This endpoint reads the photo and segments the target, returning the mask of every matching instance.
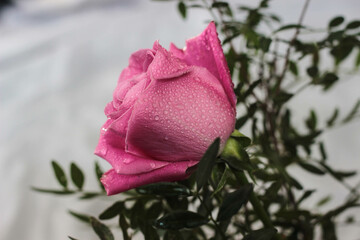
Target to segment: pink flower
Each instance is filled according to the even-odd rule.
[[[234,128],[236,98],[233,90],[233,86],[225,58],[217,34],[215,25],[212,21],[201,35],[186,41],[186,48],[182,50],[171,44],[169,52],[156,41],[152,49],[143,49],[132,54],[129,60],[129,66],[122,71],[113,95],[113,101],[106,106],[105,113],[108,119],[102,127],[101,134],[95,154],[107,160],[113,168],[105,173],[101,180],[109,196],[118,193],[146,184],[164,181],[176,181],[186,179],[190,174],[187,169],[197,164],[208,147],[217,136],[221,138],[221,150]]]

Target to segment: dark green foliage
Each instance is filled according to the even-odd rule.
[[[71,163],[70,168],[71,177],[72,181],[79,190],[81,190],[83,186],[84,182],[84,175],[83,173],[75,163]]]
[[[273,228],[263,228],[265,229],[261,229],[253,231],[245,236],[243,239],[244,240],[271,240],[275,234],[276,234],[277,230]]]
[[[182,17],[183,18],[185,19],[187,14],[187,8],[185,4],[183,3],[185,2],[180,1],[178,4],[178,10],[180,14]]]
[[[57,180],[58,180],[59,184],[65,188],[67,188],[67,183],[68,185],[67,178],[64,171],[60,165],[55,161],[50,162],[52,163],[53,170]]]
[[[139,194],[150,195],[160,195],[169,197],[178,196],[190,196],[191,192],[187,187],[177,183],[163,182],[162,183],[158,183],[146,185],[138,188],[136,190]]]
[[[155,226],[158,228],[163,229],[176,230],[184,228],[195,228],[207,223],[209,220],[205,217],[196,213],[188,211],[177,211],[179,212],[174,212],[167,215],[157,220],[156,219]]]
[[[196,172],[196,177],[197,189],[200,190],[204,185],[207,181],[210,176],[213,166],[214,165],[219,151],[220,139],[221,138],[216,138],[212,144],[209,147],[200,161],[197,168],[201,170]]]
[[[219,212],[217,217],[217,221],[222,221],[230,219],[230,218],[238,212],[242,205],[246,204],[253,190],[253,186],[250,184],[242,186],[239,189],[234,192],[230,193],[224,197],[223,203],[220,207]]]
[[[95,218],[94,217],[90,217],[90,222],[93,229],[100,239],[101,240],[114,240],[114,237],[112,233],[108,227],[100,222]]]

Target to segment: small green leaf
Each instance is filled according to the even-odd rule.
[[[319,175],[324,175],[325,173],[325,172],[317,167],[315,167],[315,166],[305,162],[301,161],[298,162],[298,163],[301,167],[309,172]]]
[[[318,70],[317,66],[312,66],[308,68],[307,67],[307,71],[306,69],[308,75],[313,78],[315,78],[318,74]]]
[[[212,194],[211,196],[213,197],[219,192],[222,190],[226,183],[228,178],[230,177],[230,171],[228,167],[226,166],[225,165],[225,169],[217,186],[215,190]]]
[[[90,217],[90,222],[92,226],[93,229],[98,236],[101,240],[114,240],[114,237],[112,233],[108,227],[100,222],[95,218],[94,217]]]
[[[226,195],[221,206],[217,217],[217,221],[224,221],[229,219],[238,212],[243,204],[246,204],[253,190],[253,188],[252,184],[248,184],[243,186],[242,186],[237,190],[234,192],[230,193]]]
[[[270,45],[272,41],[270,38],[262,37],[261,37],[259,41],[259,43],[260,47],[263,52],[268,52],[268,51],[270,47]]]
[[[102,212],[99,216],[99,219],[103,220],[110,219],[115,217],[120,213],[124,206],[123,202],[117,201],[119,202],[116,202],[108,208]]]
[[[61,190],[56,190],[48,189],[44,189],[33,187],[32,186],[32,190],[39,192],[46,193],[48,193],[60,195],[65,195],[74,194],[75,192],[76,191],[66,190],[67,189]]]
[[[348,24],[347,23],[346,29],[355,29],[360,27],[360,21],[356,20],[357,21],[353,21]]]
[[[289,66],[290,72],[296,76],[298,76],[298,68],[296,63],[292,61],[289,61]]]
[[[131,237],[129,236],[127,231],[130,226],[129,225],[127,221],[126,220],[125,216],[122,214],[120,214],[119,219],[119,225],[122,231],[123,235],[123,239],[126,240],[131,240]]]
[[[66,190],[67,186],[67,179],[64,171],[60,165],[55,161],[50,162],[52,163],[53,170],[55,174],[56,178],[61,186],[63,186]]]
[[[229,4],[226,2],[217,1],[211,4],[213,5],[210,7],[215,8],[225,8],[229,7]]]
[[[311,110],[310,113],[309,117],[307,118],[305,122],[307,127],[311,130],[315,130],[317,125],[317,118],[316,114],[314,110]]]
[[[185,4],[183,3],[185,2],[180,1],[178,4],[178,10],[183,19],[186,19],[187,12],[187,8]]]
[[[80,168],[74,163],[71,163],[70,172],[71,170],[71,178],[76,187],[81,191],[84,183],[84,175]]]
[[[70,236],[67,237],[71,240],[79,240],[77,239],[76,239]]]
[[[319,145],[319,149],[322,157],[322,161],[325,161],[327,159],[327,155],[325,149],[324,143],[322,142],[320,142]]]
[[[351,121],[355,116],[358,112],[360,108],[360,100],[358,100],[349,113],[343,120],[343,123],[346,123]]]
[[[235,139],[240,143],[241,147],[245,148],[249,146],[251,143],[251,139],[248,137],[239,132],[239,131],[235,129],[233,133],[232,132],[231,137]]]
[[[319,207],[324,205],[329,202],[332,198],[329,194],[328,196],[326,196],[319,200],[317,204],[315,204]]]
[[[339,78],[336,74],[332,73],[326,73],[319,82],[318,84],[320,84],[324,86],[324,90],[328,90],[331,86],[332,87],[335,82],[339,80]]]
[[[333,126],[335,121],[336,121],[337,118],[339,113],[339,109],[337,108],[336,108],[333,113],[331,117],[327,120],[327,126],[329,127]]]
[[[95,162],[95,173],[97,177],[97,179],[99,183],[100,188],[104,191],[105,191],[105,189],[103,185],[100,180],[104,172],[102,170],[99,164],[97,163],[99,162]]]
[[[274,228],[265,228],[257,230],[251,232],[244,237],[243,240],[271,240],[275,235],[277,232],[278,231]]]
[[[278,29],[273,33],[277,33],[281,31],[292,29],[302,29],[306,28],[305,26],[297,24],[289,24],[284,26],[283,26]]]
[[[186,187],[177,183],[167,182],[162,182],[158,183],[150,184],[136,188],[136,191],[141,194],[148,195],[153,195],[168,196],[166,197],[173,196],[190,196],[191,194],[191,190]]]
[[[284,91],[282,91],[278,93],[274,98],[274,102],[279,105],[283,104],[290,100],[293,96],[295,94],[288,93]]]
[[[307,192],[306,190],[302,196],[301,196],[297,202],[297,206],[298,205],[313,194],[315,191],[316,190],[307,190]]]
[[[78,213],[70,210],[68,211],[69,213],[70,214],[79,220],[84,222],[86,223],[90,223],[90,216],[87,216],[89,215]]]
[[[155,221],[155,227],[162,229],[176,230],[184,228],[195,228],[207,223],[209,220],[205,217],[199,214],[193,212],[187,211],[178,211],[169,214]]]
[[[345,19],[343,18],[345,17],[339,16],[335,17],[329,22],[328,28],[330,28],[328,29],[338,26],[343,23]]]
[[[197,188],[198,192],[205,184],[208,180],[211,174],[212,169],[216,161],[219,150],[220,142],[220,138],[216,138],[213,143],[209,146],[199,163],[198,166],[196,173],[196,178]]]

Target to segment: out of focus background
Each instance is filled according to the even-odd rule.
[[[176,3],[139,0],[18,0],[0,10],[0,239],[50,240],[64,240],[69,235],[81,239],[97,239],[91,228],[67,214],[68,209],[96,214],[107,206],[107,201],[79,201],[72,197],[61,197],[33,192],[30,187],[56,188],[57,184],[52,172],[50,161],[54,158],[69,170],[70,161],[75,161],[86,173],[86,189],[91,190],[97,189],[93,165],[97,158],[93,154],[98,138],[100,129],[106,118],[103,112],[106,103],[110,101],[120,72],[126,65],[131,53],[141,48],[151,48],[154,41],[159,40],[166,49],[172,41],[179,47],[184,46],[185,40],[200,33],[212,17],[202,9],[191,9],[186,20],[182,20],[176,9]],[[336,105],[348,112],[360,95],[360,78],[358,74],[341,83],[324,96],[319,89],[306,91],[292,102],[299,125],[306,118],[310,108],[315,108],[324,122]],[[323,138],[327,146],[330,163],[339,169],[360,170],[360,122],[358,121],[324,134]],[[337,15],[344,15],[348,20],[359,18],[360,2],[356,0],[340,1],[336,0],[318,1],[313,0],[310,4],[304,23],[315,27],[326,27],[329,19]],[[346,192],[337,182],[323,178],[317,178],[302,171],[293,169],[304,185],[310,188],[318,188],[317,199],[330,194],[332,198],[331,206],[341,203]],[[278,0],[270,3],[272,11],[280,16],[284,23],[297,23],[303,1],[294,0]],[[338,228],[342,240],[360,240],[360,224]],[[232,1],[238,3],[255,5],[257,1]],[[107,162],[98,160],[105,170],[109,168]],[[358,177],[351,182],[360,181]],[[114,232],[120,238],[121,234]]]

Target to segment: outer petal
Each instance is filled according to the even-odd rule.
[[[222,141],[222,146],[233,130],[235,122],[235,109],[233,109],[222,87],[214,76],[204,68],[194,67],[191,72],[176,78],[152,81],[136,103],[130,120],[126,139],[127,151],[134,154],[140,154],[152,158],[165,161],[179,161],[192,159],[199,161],[207,148],[216,137],[221,137]]]
[[[113,168],[107,172],[102,176],[101,181],[105,187],[108,195],[112,195],[118,193],[147,184],[165,181],[179,181],[187,178],[191,173],[186,170],[197,163],[196,161],[182,161],[173,163],[172,163],[162,168],[157,169],[153,171],[141,174],[131,175],[125,175],[117,174]]]
[[[211,22],[205,30],[198,36],[193,38],[186,41],[186,49],[182,50],[178,49],[175,45],[171,44],[170,46],[170,50],[173,54],[181,59],[185,60],[188,65],[192,65],[204,67],[208,69],[215,77],[219,79],[221,83],[224,88],[227,95],[232,106],[235,107],[236,103],[236,97],[233,90],[233,85],[230,74],[224,54],[221,45],[220,41],[218,38],[214,22]]]
[[[130,109],[116,120],[109,119],[104,125],[102,129],[102,133],[97,147],[95,151],[95,154],[107,160],[112,166],[117,173],[124,174],[137,174],[151,171],[165,166],[169,163],[162,161],[158,161],[131,154],[125,151],[125,139],[127,130],[128,122],[132,113],[132,109]]]

